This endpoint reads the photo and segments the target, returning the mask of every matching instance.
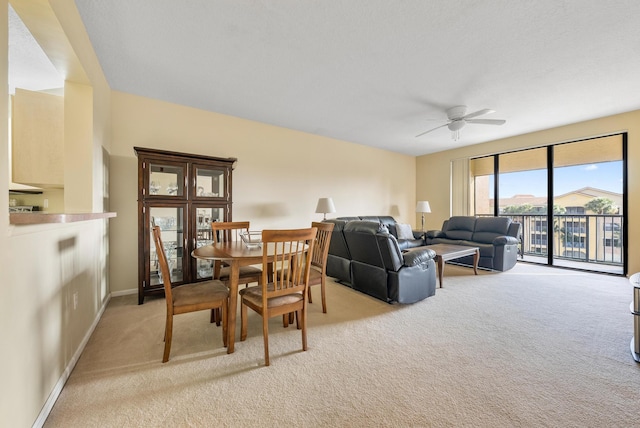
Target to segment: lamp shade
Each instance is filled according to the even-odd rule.
[[[318,201],[315,212],[318,213],[324,213],[322,214],[331,213],[335,213],[336,211],[332,198],[319,198]]]
[[[419,213],[429,213],[431,212],[429,202],[427,201],[418,201],[416,207],[416,212]]]

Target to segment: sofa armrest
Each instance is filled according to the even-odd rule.
[[[413,235],[414,239],[420,239],[424,240],[425,238],[426,232],[425,232],[418,230],[412,230]]]
[[[517,244],[520,242],[517,238],[510,236],[498,236],[492,242],[494,246]]]
[[[426,238],[431,238],[429,239],[441,237],[446,237],[446,235],[443,231],[437,230],[430,230],[425,233]]]
[[[428,249],[416,249],[403,253],[403,265],[409,267],[419,265],[423,263],[433,259],[436,254],[434,250]]]

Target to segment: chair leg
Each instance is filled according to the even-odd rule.
[[[322,301],[323,313],[327,313],[326,302],[325,282],[325,278],[324,275],[321,279],[321,297]]]
[[[215,308],[211,310],[211,319],[210,321],[211,323],[216,322],[216,325],[219,326],[221,325],[221,317],[220,308]]]
[[[169,360],[170,348],[171,348],[172,332],[173,314],[168,314],[166,319],[165,336],[165,342],[163,358],[163,364]]]
[[[263,322],[263,334],[264,342],[265,362],[265,366],[269,366],[270,364],[269,358],[268,339],[268,313],[264,313],[262,314]]]
[[[311,288],[309,285],[308,290],[308,302],[311,303],[312,303],[312,295]]]
[[[298,312],[300,312],[300,313],[302,328],[301,327],[302,333],[302,347],[303,351],[307,351],[307,341],[306,320],[306,306]]]
[[[288,327],[289,323],[289,314],[284,314],[282,315],[283,323],[283,327],[286,328]]]
[[[228,313],[228,308],[229,304],[228,299],[225,299],[225,300],[221,309],[222,315],[223,345],[226,348],[228,345],[228,325],[227,321]]]
[[[248,316],[247,307],[244,303],[245,302],[241,302],[241,334],[240,341],[244,341],[246,339],[247,333],[247,320]],[[229,310],[233,310],[230,307]]]

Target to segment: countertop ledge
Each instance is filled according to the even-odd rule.
[[[103,219],[112,218],[117,216],[117,212],[89,213],[54,213],[32,212],[25,212],[21,213],[10,213],[9,223],[13,225],[31,225],[53,223],[68,223]]]

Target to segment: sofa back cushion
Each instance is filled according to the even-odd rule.
[[[391,224],[387,225],[383,225],[387,227],[388,232],[392,235],[397,239],[400,239],[398,234],[399,234],[398,224]]]
[[[398,239],[402,239],[409,240],[415,239],[414,237],[412,228],[410,224],[396,223],[395,227],[397,232],[394,236]]]
[[[442,230],[446,233],[446,238],[461,240],[472,240],[474,230],[476,221],[476,217],[468,216],[452,216],[446,223],[446,230]]]
[[[382,258],[384,267],[388,270],[396,272],[402,268],[404,261],[402,252],[395,237],[389,233],[381,232],[377,234],[378,247]]]
[[[333,255],[347,259],[351,258],[344,236],[343,231],[344,227],[348,222],[344,220],[328,219],[323,222],[333,223],[334,227],[331,238],[329,246],[329,253]]]
[[[509,226],[512,222],[510,218],[504,217],[479,217],[476,221],[475,230],[473,234],[472,241],[482,243],[492,243],[495,238],[499,236],[506,236],[509,230]]]
[[[352,260],[357,261],[382,268],[384,268],[384,263],[377,244],[377,234],[381,227],[380,223],[372,221],[365,221],[357,220],[357,221],[348,221],[344,227],[344,235]]]

